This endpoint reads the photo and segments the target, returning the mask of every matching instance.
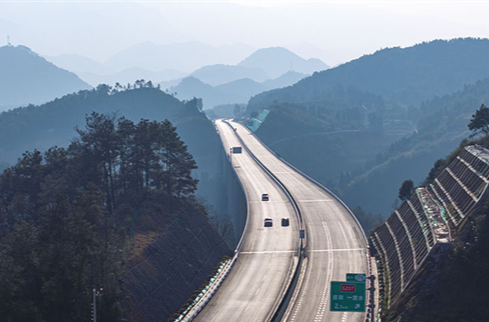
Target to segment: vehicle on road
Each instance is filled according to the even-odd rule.
[[[284,226],[289,226],[290,222],[289,224],[289,218],[285,217],[281,219],[281,225]]]
[[[238,154],[242,153],[242,147],[240,146],[236,147],[232,147],[231,152],[234,154]]]
[[[269,195],[267,194],[262,194],[262,201],[268,201],[269,199]]]
[[[264,221],[264,227],[272,227],[273,225],[273,219],[271,218],[265,218]]]

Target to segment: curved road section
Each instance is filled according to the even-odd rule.
[[[334,322],[357,321],[365,321],[365,313],[343,312],[330,312],[330,281],[346,281],[346,273],[363,273],[368,274],[368,263],[367,242],[363,231],[349,211],[329,193],[312,182],[280,160],[270,151],[245,127],[237,123],[231,123],[247,147],[287,188],[300,208],[305,225],[307,238],[306,255],[303,265],[300,281],[283,321],[294,321],[298,322],[311,321],[317,322],[322,321]],[[261,321],[243,319],[240,321]]]
[[[269,321],[276,310],[293,273],[298,257],[299,234],[294,211],[288,199],[278,186],[252,158],[243,147],[242,153],[230,155],[231,162],[243,185],[248,203],[248,217],[243,237],[238,248],[238,257],[232,269],[216,293],[195,319],[195,321],[220,321],[224,322],[235,321]],[[233,130],[225,123],[218,121],[216,126],[227,152],[233,147],[241,146]],[[282,217],[290,217],[290,226],[282,226],[281,222]],[[272,218],[272,226],[265,226],[265,218]],[[263,201],[261,194],[269,194],[269,201]]]

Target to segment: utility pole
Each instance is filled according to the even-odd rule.
[[[92,310],[92,322],[96,322],[97,320],[96,299],[96,297],[104,295],[103,294],[103,288],[101,288],[97,291],[94,287],[92,291],[93,295]]]

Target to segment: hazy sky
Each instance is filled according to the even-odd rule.
[[[43,55],[55,56],[60,54],[77,53],[102,61],[121,50],[144,41],[150,41],[160,44],[176,42],[199,41],[215,45],[242,43],[258,48],[277,46],[287,47],[305,58],[316,57],[332,66],[376,51],[382,48],[398,46],[404,47],[425,41],[463,37],[489,37],[489,1],[279,1],[99,1],[95,0],[26,1],[21,0],[9,1],[0,0],[0,45],[6,44],[8,34],[13,45],[22,44]]]

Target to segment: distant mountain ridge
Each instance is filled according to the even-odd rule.
[[[397,198],[396,192],[403,181],[409,179],[413,180],[415,185],[422,184],[426,174],[436,161],[450,153],[461,141],[469,136],[470,132],[467,126],[473,113],[483,104],[489,105],[489,77],[470,85],[466,85],[464,89],[455,93],[424,102],[421,110],[427,110],[426,114],[421,116],[417,126],[417,131],[392,145],[365,167],[362,172],[355,173],[350,180],[342,188],[345,201],[354,201],[369,210],[386,213],[390,210],[390,206],[387,202],[380,208],[374,200],[375,196],[380,194],[392,202]]]
[[[0,48],[0,90],[0,111],[28,104],[38,104],[46,102],[70,93],[76,92],[80,90],[92,88],[91,86],[83,81],[76,75],[63,69],[59,68],[38,55],[25,46],[5,46]]]
[[[150,80],[155,83],[169,81],[187,76],[192,72],[204,66],[216,64],[234,64],[253,52],[254,48],[241,44],[214,46],[198,42],[188,42],[164,44],[158,44],[146,41],[124,49],[103,62],[94,60],[80,55],[70,54],[48,57],[48,59],[61,67],[74,72],[87,82],[95,86],[100,84],[131,83],[139,79]]]
[[[405,48],[392,48],[384,49],[328,70],[316,73],[290,88],[272,91],[256,96],[250,101],[249,108],[257,110],[265,108],[274,101],[291,103],[299,100],[319,100],[326,89],[339,85],[346,87],[351,86],[383,96],[385,99],[406,105],[417,104],[424,100],[456,91],[462,88],[464,84],[469,84],[489,76],[489,61],[486,54],[489,50],[489,39],[462,38],[450,40],[437,40]]]
[[[170,92],[174,93],[177,98],[188,100],[197,97],[202,99],[204,109],[210,109],[218,105],[231,104],[246,104],[253,95],[275,88],[288,86],[295,83],[308,75],[295,72],[289,72],[275,79],[270,79],[260,83],[248,78],[237,79],[221,85],[213,86],[202,81],[196,77],[190,76],[183,79],[177,84],[168,88]]]
[[[195,77],[204,82],[211,85],[216,86],[231,82],[240,79],[248,78],[257,82],[261,82],[271,78],[263,70],[259,68],[251,68],[239,66],[231,65],[217,64],[213,65],[205,66],[191,73],[189,76]]]
[[[411,179],[417,184],[421,179],[418,174],[426,173],[432,164],[451,150],[461,139],[469,134],[466,127],[471,116],[482,103],[488,104],[489,96],[488,84],[489,66],[485,53],[489,51],[489,39],[469,39],[438,40],[403,49],[399,48],[385,49],[332,69],[316,73],[291,86],[262,93],[251,98],[247,107],[248,116],[267,108],[271,112],[255,133],[275,151],[307,173],[333,189],[352,207],[361,206],[365,211],[388,214],[397,198],[396,191],[404,180]]]
[[[279,47],[272,47],[258,50],[236,65],[217,64],[205,66],[191,73],[188,78],[183,79],[177,86],[170,86],[169,90],[176,93],[176,96],[182,99],[190,99],[194,97],[202,98],[206,109],[225,104],[245,104],[252,96],[271,89],[293,85],[297,82],[313,72],[319,70],[327,69],[329,67],[318,59],[305,60],[287,49]]]
[[[183,78],[191,76],[213,86],[217,86],[247,78],[259,83],[268,82],[264,90],[290,85],[307,75],[330,67],[318,59],[305,59],[285,48],[280,47],[264,48],[254,51],[251,47],[239,44],[220,46],[212,46],[197,42],[179,43],[160,45],[150,42],[144,42],[133,46],[121,51],[104,62],[100,62],[77,54],[69,54],[46,57],[58,66],[76,73],[82,79],[95,87],[100,84],[131,83],[138,79],[150,80],[154,83],[161,83],[163,88],[169,87],[165,83],[176,83]],[[283,76],[288,73],[287,78],[282,78],[277,84],[273,84],[275,79]],[[303,74],[300,78],[292,75]]]
[[[221,64],[205,66],[195,71],[190,75],[198,78],[204,82],[213,85],[219,85],[242,78],[249,78],[255,81],[260,82],[277,78],[287,73],[292,72],[309,75],[314,72],[324,70],[330,67],[318,59],[305,59],[299,56],[287,49],[282,47],[272,47],[259,49],[236,65],[227,65]]]
[[[270,76],[270,78],[276,78],[288,71],[293,71],[305,74],[311,74],[314,72],[325,70],[330,67],[318,59],[313,58],[306,60],[285,48],[279,47],[272,47],[270,48],[264,48],[258,50],[239,63],[238,66],[250,68],[258,68],[262,70]]]

